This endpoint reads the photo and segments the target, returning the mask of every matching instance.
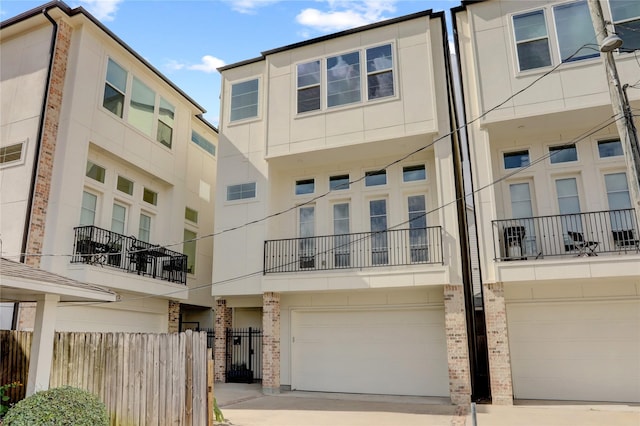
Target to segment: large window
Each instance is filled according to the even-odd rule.
[[[258,99],[259,79],[254,79],[245,82],[233,84],[231,91],[231,104],[230,121],[235,121],[255,117],[258,115]]]
[[[392,96],[394,95],[394,86],[393,65],[392,46],[389,44],[372,48],[366,50],[367,64],[367,75],[368,97],[369,100]]]
[[[543,9],[536,11],[514,16],[513,21],[519,67],[521,71],[548,66],[551,65],[551,60],[546,22]]]
[[[187,272],[194,274],[196,265],[196,242],[197,234],[190,230],[184,228],[184,233],[183,254],[187,255]]]
[[[301,113],[310,111],[319,110],[321,106],[321,99],[320,95],[321,91],[320,84],[320,60],[297,65],[297,112]]]
[[[97,202],[97,196],[93,194],[83,190],[83,192],[80,221],[80,226],[85,226],[94,225],[96,216]]]
[[[109,59],[107,71],[104,95],[103,102],[103,106],[114,114],[121,118],[123,117],[124,103],[127,80],[127,72],[111,59]]]
[[[360,84],[360,52],[353,52],[342,55],[327,58],[327,106],[331,107],[344,105],[361,101]]]
[[[592,44],[596,42],[596,37],[587,2],[583,1],[560,5],[553,8],[561,62],[572,61],[592,57],[599,56],[599,52],[586,44]]]
[[[617,35],[623,39],[623,44],[622,49],[636,49],[640,48],[640,1],[636,0],[616,0],[614,1],[609,1],[610,8]]]
[[[227,186],[227,201],[254,198],[256,197],[256,182],[248,183]]]

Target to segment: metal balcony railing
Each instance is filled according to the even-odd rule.
[[[278,273],[378,267],[419,264],[443,264],[441,226],[423,228],[405,229],[300,238],[269,240],[264,242],[264,273]]]
[[[639,253],[640,245],[635,209],[621,209],[604,211],[559,215],[554,215],[492,221],[493,231],[495,260],[533,260],[556,256],[595,256],[605,253]]]
[[[186,284],[187,275],[187,255],[139,240],[134,237],[124,235],[94,226],[82,226],[74,228],[75,233],[73,255],[70,263],[83,263],[111,267],[140,275],[182,284]]]

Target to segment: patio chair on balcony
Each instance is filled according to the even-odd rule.
[[[510,226],[504,228],[503,232],[504,234],[504,242],[505,250],[504,254],[505,260],[525,260],[527,257],[523,257],[524,251],[523,242],[526,232],[524,226]]]
[[[579,232],[571,231],[567,231],[565,241],[565,251],[570,252],[577,252],[579,256],[597,256],[596,250],[600,242],[585,240],[583,233]]]
[[[612,231],[613,238],[616,249],[620,251],[624,250],[626,252],[627,250],[635,248],[636,252],[640,251],[640,240],[636,238],[633,229],[627,230],[616,230]]]

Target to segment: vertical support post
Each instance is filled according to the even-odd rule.
[[[268,394],[276,394],[280,392],[280,293],[267,292],[263,294],[263,329],[264,333],[263,342],[263,393]]]
[[[231,309],[226,307],[226,299],[219,299],[216,301],[215,320],[214,358],[215,381],[220,382],[226,382],[226,361],[227,339],[227,329],[231,321]]]
[[[30,396],[36,392],[48,389],[52,362],[55,330],[56,312],[59,295],[47,294],[38,298],[37,302],[35,318],[35,324],[31,349],[27,385],[26,392],[26,396]]]
[[[253,333],[252,327],[249,327],[248,332],[248,340],[249,338],[248,347],[248,369],[251,373],[251,377],[248,378],[248,382],[251,383],[253,382],[252,356],[254,351],[253,350],[253,340],[252,331]]]

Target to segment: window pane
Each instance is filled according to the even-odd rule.
[[[256,195],[256,183],[249,183],[236,185],[232,185],[227,187],[227,200],[230,201],[241,199],[254,198]]]
[[[93,163],[87,160],[86,171],[86,176],[102,183],[104,183],[105,177],[105,170],[104,168]]]
[[[298,113],[301,113],[320,109],[320,86],[316,86],[314,87],[306,88],[298,90],[298,104],[297,108]]]
[[[504,160],[504,168],[507,169],[524,167],[529,165],[529,155],[528,150],[524,150],[526,151],[521,151],[506,153],[505,152],[503,156]]]
[[[80,226],[85,226],[94,225],[95,221],[95,215],[97,204],[97,196],[93,194],[83,191],[82,203],[81,212],[80,222]]]
[[[411,166],[403,167],[403,181],[405,182],[422,180],[426,180],[426,171],[424,165],[418,165],[416,166]]]
[[[145,242],[149,242],[150,238],[151,220],[150,216],[144,214],[140,214],[139,230],[138,237],[141,240]]]
[[[131,195],[133,194],[133,190],[134,184],[133,182],[121,176],[118,176],[117,183],[117,188],[118,190],[127,194]]]
[[[391,44],[368,49],[366,50],[367,58],[367,71],[369,74],[367,78],[368,90],[368,99],[375,99],[394,95],[393,68],[393,61]]]
[[[514,28],[516,40],[518,42],[533,39],[547,37],[547,32],[544,14],[545,13],[541,10],[516,16],[513,17]]]
[[[365,186],[371,186],[386,185],[386,170],[381,171],[367,172],[365,179]]]
[[[349,233],[349,203],[342,203],[340,204],[336,204],[333,206],[334,220],[334,234],[345,234]]]
[[[320,61],[314,61],[307,63],[303,64],[299,64],[297,67],[298,74],[297,87],[300,88],[307,86],[318,85],[320,84]]]
[[[520,69],[522,71],[543,67],[551,65],[551,58],[547,39],[540,40],[537,40],[521,43],[517,46]]]
[[[122,93],[126,93],[127,72],[121,67],[116,63],[113,60],[109,59],[107,71],[106,81],[112,86],[116,89]]]
[[[560,56],[563,62],[598,56],[600,53],[588,47],[581,47],[586,44],[594,44],[596,39],[594,29],[586,0],[578,2],[554,7],[554,13],[558,40],[560,51]],[[578,53],[575,52],[580,49]]]
[[[314,236],[315,232],[315,209],[312,205],[311,207],[302,207],[299,209],[300,221],[300,237],[310,237]]]
[[[187,272],[193,274],[195,273],[196,257],[196,241],[194,241],[197,237],[196,233],[186,229],[185,228],[184,233],[183,254],[187,255]]]
[[[130,105],[128,116],[129,123],[130,123],[143,132],[151,137],[152,131],[154,119],[155,99],[155,93],[147,86],[138,79],[134,77],[133,81]]]
[[[315,183],[314,179],[308,179],[306,180],[302,180],[296,181],[295,194],[298,195],[306,194],[310,194],[314,192],[315,184]]]
[[[550,156],[550,162],[553,164],[567,162],[577,161],[577,151],[575,145],[566,146],[552,147],[549,148]]]
[[[20,144],[16,144],[0,148],[0,164],[2,164],[14,161],[18,161],[21,157],[23,144],[19,143]]]
[[[172,134],[174,123],[174,107],[162,98],[160,100],[159,119],[158,123],[157,140],[168,147],[171,147],[172,143]]]
[[[159,119],[158,123],[157,136],[157,141],[170,148],[171,148],[172,144],[172,133],[173,129],[161,121]]]
[[[617,156],[622,156],[623,152],[622,145],[620,140],[614,140],[610,141],[598,141],[598,149],[600,158],[603,158]]]
[[[215,155],[216,151],[216,149],[215,145],[207,140],[202,136],[193,130],[192,133],[191,141],[202,148],[206,151],[210,153],[211,155]]]
[[[231,111],[230,120],[233,121],[257,116],[258,110],[258,79],[254,79],[246,82],[234,84],[231,91]]]
[[[112,211],[112,217],[111,230],[121,234],[125,234],[125,229],[126,209],[125,207],[114,203]]]
[[[408,203],[409,221],[410,228],[426,228],[426,207],[425,198],[423,194],[418,196],[412,196],[408,197]]]
[[[122,119],[123,114],[124,104],[124,95],[116,90],[111,86],[109,84],[105,84],[105,89],[103,102],[103,106],[108,110]]]
[[[343,105],[360,101],[360,73],[359,52],[354,52],[348,54],[327,58],[327,81],[328,107]]]
[[[519,184],[510,184],[510,192],[512,212],[512,218],[523,218],[532,217],[533,215],[530,192],[530,188],[528,183],[523,183]]]
[[[198,221],[198,212],[195,210],[188,207],[185,207],[185,219],[195,223],[199,222]]]
[[[559,208],[559,214],[566,214],[579,213],[580,211],[579,197],[578,196],[576,178],[568,178],[566,179],[560,179],[556,180],[556,187],[558,196]]]
[[[144,188],[143,195],[143,201],[153,205],[157,205],[157,193],[147,188]]]
[[[640,17],[640,3],[636,0],[614,0],[609,2],[613,19],[616,21],[625,20]]]
[[[331,176],[330,179],[330,190],[338,190],[349,189],[349,175],[339,175],[337,176]]]
[[[624,23],[616,23],[615,30],[618,36],[623,39],[623,46],[619,49],[623,52],[632,50],[637,51],[638,48],[640,48],[640,19],[635,19],[637,20],[622,22]]]

